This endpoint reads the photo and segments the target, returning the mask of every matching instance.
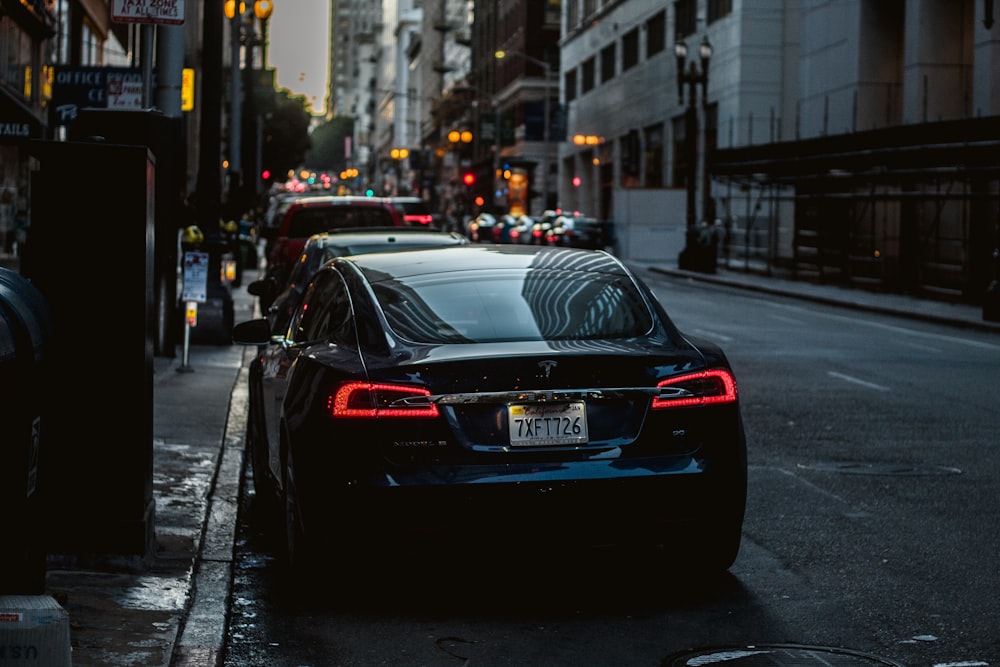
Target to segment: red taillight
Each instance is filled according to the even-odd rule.
[[[664,409],[707,405],[734,402],[737,398],[737,388],[735,380],[729,372],[717,369],[678,376],[661,382],[657,386],[667,391],[652,399],[652,409]]]
[[[423,215],[412,214],[408,215],[404,215],[404,220],[411,225],[430,225],[433,220],[432,215]]]
[[[353,382],[342,385],[327,401],[331,416],[343,418],[437,418],[439,414],[436,404],[427,402],[410,403],[398,402],[402,399],[430,396],[430,392],[425,389],[402,385],[383,384],[364,382]]]

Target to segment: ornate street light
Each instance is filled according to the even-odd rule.
[[[701,101],[703,107],[707,106],[707,93],[708,67],[713,51],[706,35],[699,45],[700,66],[693,60],[688,62],[688,48],[684,41],[678,40],[674,48],[676,60],[678,95],[679,103],[684,106],[685,98],[684,84],[688,86],[687,99],[687,108],[685,114],[685,150],[687,162],[686,186],[687,194],[685,247],[679,257],[679,267],[683,269],[705,270],[714,271],[714,256],[707,265],[699,251],[696,223],[696,189],[697,185],[698,85],[702,91]]]
[[[253,103],[253,65],[252,50],[255,45],[262,44],[263,63],[266,68],[266,36],[267,22],[274,10],[272,0],[254,0],[253,5],[253,16],[260,20],[264,37],[262,41],[258,41],[252,27],[253,17],[247,16],[247,2],[234,0],[225,0],[223,7],[226,18],[230,21],[231,41],[230,137],[230,147],[228,159],[229,185],[229,200],[232,216],[237,214],[235,207],[242,206],[239,195],[243,186],[252,187],[251,192],[256,197],[258,188],[260,150],[256,143],[250,146],[244,155],[243,129],[244,114],[250,122],[251,135],[256,137],[258,122]],[[250,163],[249,170],[253,171],[252,180],[244,177],[243,157]],[[241,77],[240,45],[245,48],[246,62],[242,64],[244,71]],[[248,25],[243,24],[246,16]]]
[[[268,21],[274,9],[272,0],[256,0],[254,4],[254,13],[261,24],[261,62],[262,68],[267,69],[268,28]]]
[[[236,0],[226,0],[223,6],[226,18],[230,21],[231,42],[230,83],[230,115],[229,124],[230,134],[228,164],[228,201],[230,208],[230,214],[235,216],[236,212],[232,210],[237,200],[242,178],[242,149],[241,145],[242,125],[242,95],[240,71],[240,39],[242,32],[243,15],[246,9],[246,3],[241,1],[237,3]]]

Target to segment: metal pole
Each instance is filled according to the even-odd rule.
[[[497,193],[502,190],[500,183],[502,176],[501,137],[501,119],[502,119],[499,101],[494,98],[495,122],[495,126],[494,130],[495,134],[494,177],[494,183],[492,196],[494,207],[495,208],[499,202]]]
[[[229,205],[231,214],[235,215],[235,206],[240,186],[242,166],[241,161],[241,143],[242,126],[241,95],[242,97],[240,70],[241,61],[240,56],[240,38],[242,19],[240,11],[240,3],[236,1],[231,22],[231,85],[230,118],[229,183]]]
[[[689,245],[693,239],[696,223],[696,191],[697,169],[697,144],[698,122],[695,98],[696,94],[696,86],[693,78],[689,82],[689,101],[686,118],[686,149],[688,154],[687,185],[687,204],[686,221]]]
[[[549,143],[550,133],[549,127],[550,121],[550,86],[551,82],[550,71],[550,67],[547,61],[543,61],[544,68],[545,82],[544,92],[545,96],[544,102],[543,135],[543,156],[542,165],[543,169],[542,180],[542,195],[543,199],[542,204],[542,213],[548,209],[549,177],[550,173],[549,164],[549,151],[550,147]]]
[[[152,105],[152,71],[153,67],[152,63],[154,50],[154,28],[153,24],[147,23],[142,25],[140,30],[141,36],[141,45],[142,97],[141,102],[142,108],[150,108]]]

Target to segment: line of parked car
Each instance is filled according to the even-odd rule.
[[[484,211],[468,222],[466,233],[472,242],[489,243],[540,245],[594,249],[604,249],[614,245],[612,222],[572,212],[548,210],[536,219],[526,215],[514,216],[509,214],[498,216]]]

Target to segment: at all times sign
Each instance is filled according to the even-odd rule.
[[[118,22],[135,23],[183,24],[185,0],[112,0],[112,20]]]

